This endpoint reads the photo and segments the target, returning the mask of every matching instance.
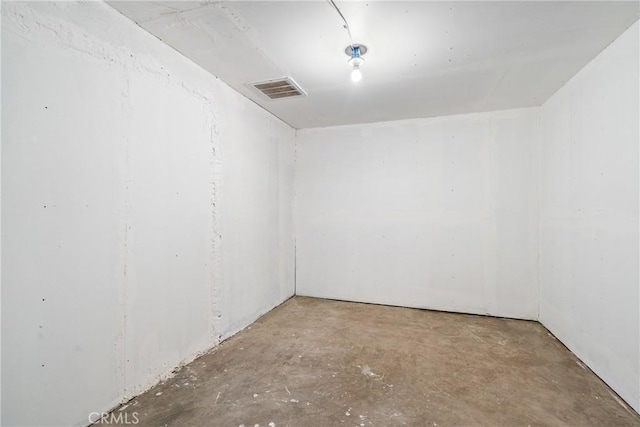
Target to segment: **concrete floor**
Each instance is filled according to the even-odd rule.
[[[295,297],[269,313],[251,326],[185,367],[173,378],[132,400],[122,413],[137,413],[140,426],[356,426],[539,425],[604,426],[640,426],[640,417],[622,403],[608,387],[538,323],[532,322],[299,297]]]

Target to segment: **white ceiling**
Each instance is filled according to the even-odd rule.
[[[639,3],[635,1],[620,2],[482,1],[335,1],[350,24],[355,42],[369,47],[362,68],[364,79],[357,84],[350,81],[350,70],[344,50],[350,41],[340,18],[327,1],[148,2],[114,1],[109,3],[151,33],[293,127],[302,128],[436,116],[540,105],[639,17]],[[270,100],[246,84],[289,75],[308,93],[307,97]]]

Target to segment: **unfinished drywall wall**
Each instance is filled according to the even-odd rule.
[[[522,109],[499,112],[297,131],[296,208],[297,293],[301,295],[530,319],[537,318],[537,260],[536,186],[534,148],[537,120],[537,109]]]
[[[244,98],[101,2],[2,2],[2,249],[2,425],[87,425],[92,412],[103,412],[152,385],[177,365],[194,357],[294,293],[291,214],[295,131]],[[254,236],[258,249],[224,245],[229,239],[247,241]]]
[[[225,101],[225,105],[235,105],[235,108],[221,112],[218,127],[222,134],[233,134],[233,139],[222,145],[223,167],[223,201],[221,205],[222,247],[222,280],[221,301],[223,338],[241,329],[294,294],[293,196],[295,153],[295,131],[267,114],[254,115],[249,122],[241,119],[258,108],[233,92]]]
[[[546,102],[541,109],[540,176],[540,321],[632,406],[640,411],[640,322],[638,213],[639,203],[639,56],[639,26],[637,22],[607,48]]]

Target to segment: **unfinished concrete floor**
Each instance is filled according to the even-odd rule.
[[[640,417],[622,403],[608,387],[538,323],[505,319],[299,297],[295,297],[269,313],[252,325],[185,367],[173,378],[131,401],[122,413],[137,413],[138,425],[153,426],[392,426],[501,425],[640,426]]]

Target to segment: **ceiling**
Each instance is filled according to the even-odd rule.
[[[487,111],[540,105],[639,17],[639,2],[558,1],[446,1],[335,1],[350,25],[354,41],[369,47],[362,66],[363,80],[357,83],[351,82],[348,58],[344,50],[351,42],[340,18],[327,1],[233,1],[225,2],[151,1],[110,1],[111,5],[145,29],[296,129]],[[247,84],[287,76],[292,77],[309,96],[271,100]]]

